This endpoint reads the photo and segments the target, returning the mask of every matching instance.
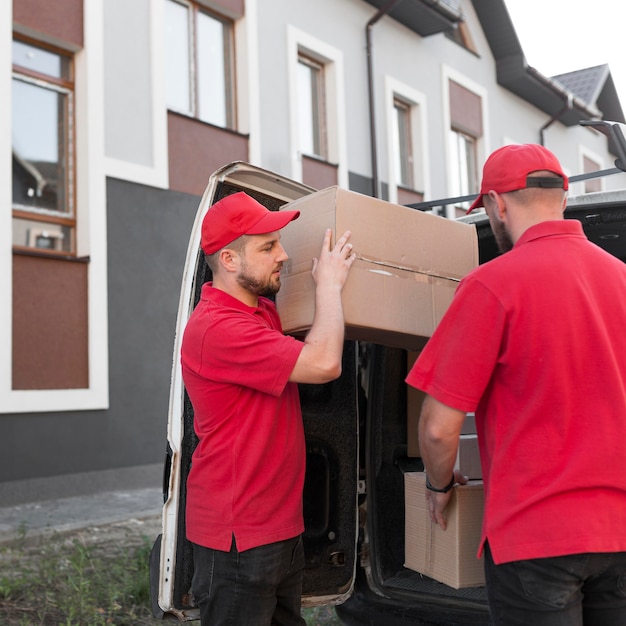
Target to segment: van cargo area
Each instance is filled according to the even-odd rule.
[[[360,477],[367,477],[367,492],[360,500],[360,518],[368,522],[361,530],[362,534],[359,558],[370,587],[390,598],[401,600],[405,607],[418,607],[426,619],[429,614],[436,624],[488,624],[485,587],[475,587],[456,589],[405,567],[405,472],[422,472],[423,466],[420,458],[408,456],[407,435],[407,398],[405,378],[407,373],[407,354],[405,350],[374,344],[361,343],[345,348],[358,350],[359,407],[362,446]],[[343,608],[351,608],[350,614],[344,614],[339,606],[338,613],[347,623],[359,624],[351,605],[358,601],[358,593]],[[330,384],[342,387],[350,373],[345,371],[340,380]],[[477,560],[473,553],[470,559]]]

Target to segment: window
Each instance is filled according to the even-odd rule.
[[[453,25],[453,27],[445,31],[445,35],[474,54],[478,55],[478,50],[472,37],[470,29],[466,21],[463,20]]]
[[[464,133],[452,129],[450,133],[450,149],[452,172],[453,196],[464,196],[477,192],[477,170],[476,139]],[[469,202],[459,204],[460,214],[469,207]]]
[[[484,136],[483,123],[483,99],[476,91],[465,86],[455,80],[449,80],[450,123],[449,140],[449,150],[451,173],[450,185],[452,197],[470,195],[478,192],[478,143]],[[454,217],[463,214],[469,206],[469,201],[457,205],[454,209],[454,214],[447,217]]]
[[[290,174],[293,179],[301,181],[315,188],[336,185],[349,188],[347,148],[346,108],[343,52],[306,32],[287,25],[287,62],[289,101],[289,140]]]
[[[69,56],[22,41],[14,40],[12,50],[13,73],[12,88],[12,169],[13,246],[75,254],[75,183],[73,122],[74,106],[73,98],[74,92],[72,62]]]
[[[300,53],[298,59],[297,80],[298,100],[299,148],[302,154],[317,156],[325,160],[328,158],[327,151],[325,113],[324,74],[324,65]]]
[[[234,128],[235,124],[233,84],[234,86],[232,23],[225,19],[201,9],[193,3],[174,0],[165,0],[165,18],[167,104],[170,109],[220,127]]]
[[[396,150],[394,155],[395,159],[395,164],[396,184],[405,187],[410,188],[414,188],[413,173],[413,155],[411,121],[411,104],[394,97],[394,102],[395,124],[393,128],[394,134],[394,143]]]
[[[386,125],[387,157],[387,198],[390,202],[404,205],[422,202],[429,192],[429,167],[427,153],[428,140],[427,109],[427,99],[424,94],[403,83],[392,76],[386,75],[384,81],[384,102]]]

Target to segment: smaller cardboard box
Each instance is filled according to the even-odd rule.
[[[485,585],[483,565],[483,560],[476,557],[480,541],[484,501],[483,485],[481,481],[476,481],[454,487],[451,499],[446,510],[447,528],[444,532],[439,526],[430,520],[425,494],[425,474],[421,472],[405,473],[405,566],[456,589],[481,586]]]
[[[482,480],[482,471],[477,434],[461,434],[455,467],[457,469],[470,480]]]
[[[308,195],[284,205],[281,210],[300,210],[301,216],[281,231],[281,242],[290,258],[284,265],[280,290],[275,298],[284,333],[296,335],[306,334],[312,323],[315,311],[315,283],[311,272],[313,258],[319,256],[325,230],[331,228],[335,239],[349,229],[356,259],[341,293],[347,338],[414,350],[422,348],[449,306],[460,279],[478,264],[477,234],[474,225],[465,224],[360,194],[334,186]]]

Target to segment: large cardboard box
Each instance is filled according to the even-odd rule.
[[[446,512],[447,529],[444,531],[430,519],[425,496],[425,474],[421,472],[405,473],[405,566],[456,589],[485,585],[482,559],[476,558],[480,540],[484,500],[483,485],[481,481],[474,481],[462,486],[455,486]]]
[[[331,227],[335,239],[348,229],[352,232],[351,241],[357,259],[352,267],[342,293],[347,338],[366,341],[414,350],[421,348],[432,333],[449,305],[460,279],[478,264],[477,236],[474,226],[436,216],[339,188],[335,186],[316,192],[284,205],[283,209],[300,209],[301,216],[281,231],[281,242],[291,258],[285,264],[276,303],[284,331],[289,334],[305,334],[312,324],[315,306],[315,284],[311,274],[313,258],[319,256],[325,230]]]

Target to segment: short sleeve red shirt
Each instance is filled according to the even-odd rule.
[[[626,265],[587,240],[578,221],[563,220],[541,223],[527,230],[511,251],[471,272],[460,284],[452,304],[407,377],[407,383],[421,389],[448,406],[464,411],[475,411],[485,489],[483,541],[488,539],[495,563],[589,552],[626,551],[626,477],[621,470],[626,450],[626,297]]]
[[[202,290],[201,299],[190,317],[184,333],[181,352],[183,381],[194,409],[194,426],[199,439],[187,484],[186,532],[190,541],[213,549],[229,551],[234,534],[240,551],[294,537],[303,532],[302,492],[305,468],[305,443],[297,384],[287,382],[303,346],[302,342],[283,334],[275,306],[267,298],[259,298],[258,307],[250,307],[207,283]]]

